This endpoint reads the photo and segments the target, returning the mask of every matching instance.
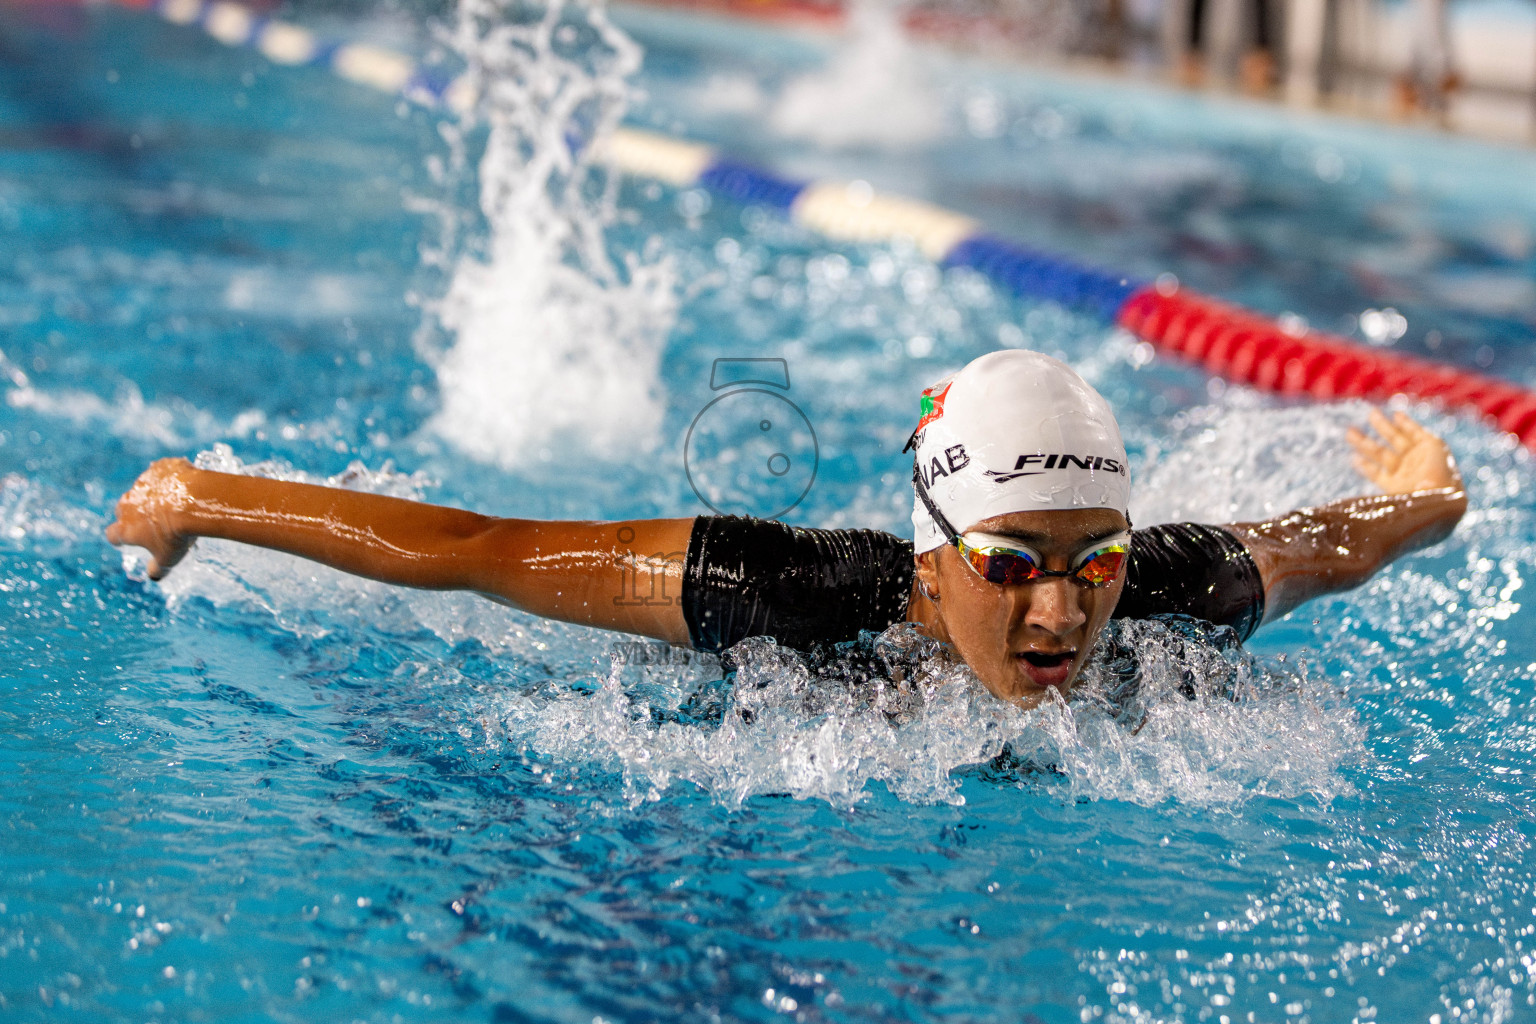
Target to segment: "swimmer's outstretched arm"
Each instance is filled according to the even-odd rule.
[[[679,601],[684,558],[694,520],[690,518],[617,522],[568,522],[494,518],[462,510],[367,493],[196,469],[184,459],[163,459],[150,466],[118,504],[116,521],[106,529],[110,543],[142,547],[150,551],[149,576],[158,580],[182,559],[198,537],[229,539],[293,554],[381,582],[426,589],[474,591],[537,615],[688,644],[688,632]]]
[[[1304,508],[1265,522],[1229,524],[1226,528],[1242,540],[1254,558],[1264,585],[1266,600],[1265,622],[1276,620],[1309,598],[1356,587],[1397,557],[1442,540],[1450,534],[1466,510],[1467,502],[1457,464],[1443,440],[1400,412],[1390,419],[1373,410],[1372,423],[1379,440],[1351,427],[1348,438],[1356,451],[1356,468],[1385,493],[1349,499],[1314,508]]]

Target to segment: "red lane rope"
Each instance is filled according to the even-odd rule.
[[[1380,401],[1399,394],[1436,403],[1450,410],[1476,412],[1536,451],[1536,394],[1503,380],[1395,352],[1366,348],[1341,337],[1310,331],[1295,335],[1260,314],[1182,289],[1163,294],[1150,286],[1131,295],[1120,309],[1116,322],[1160,350],[1201,364],[1210,372],[1262,390],[1323,400],[1354,398]],[[687,7],[761,19],[815,21],[831,26],[842,22],[847,6],[844,0],[641,0],[659,6]],[[919,10],[907,14],[904,26],[916,35],[941,38],[965,35],[983,24],[993,37],[1008,37],[1006,18],[950,16],[938,11]],[[1006,283],[1022,293],[1033,294],[1039,282],[1010,280]],[[1036,252],[1034,262],[1051,259]],[[993,277],[996,268],[980,267]]]
[[[843,4],[837,0],[640,0],[650,6],[667,7],[703,11],[724,16],[748,18],[759,21],[797,23],[831,27],[840,26],[847,17]]]
[[[1398,353],[1365,348],[1340,337],[1309,331],[1296,335],[1258,314],[1182,289],[1165,292],[1148,287],[1127,299],[1116,322],[1160,350],[1197,363],[1225,378],[1279,394],[1323,399],[1357,398],[1380,401],[1398,394],[1433,402],[1450,409],[1475,411],[1536,451],[1536,394],[1505,381]]]
[[[1135,286],[1126,279],[1085,268],[1073,262],[1014,245],[981,233],[954,245],[946,262],[972,266],[1022,294],[1073,304],[1087,304],[1162,351],[1199,363],[1210,372],[1263,390],[1320,399],[1358,398],[1377,401],[1399,394],[1434,402],[1455,411],[1473,410],[1536,451],[1536,394],[1509,382],[1395,352],[1366,348],[1339,337],[1311,331],[1292,332],[1260,314],[1185,290]],[[739,15],[830,21],[842,16],[842,0],[671,0],[673,4]],[[729,180],[739,187],[747,177],[745,201],[789,204],[800,189],[774,175],[749,174],[746,166],[729,161]],[[128,6],[159,4],[165,0],[116,0]]]

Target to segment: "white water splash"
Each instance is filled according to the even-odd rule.
[[[79,389],[40,387],[0,350],[0,377],[10,385],[2,391],[8,407],[67,423],[80,430],[104,431],[110,436],[151,446],[176,449],[221,438],[244,438],[268,426],[267,416],[259,410],[247,410],[226,421],[174,397],[168,404],[147,402],[136,384],[123,380],[111,402],[93,393]]]
[[[173,449],[219,437],[244,438],[267,426],[266,415],[259,410],[249,410],[227,421],[178,400],[169,405],[146,402],[136,386],[125,384],[113,400],[108,401],[93,393],[74,389],[46,389],[28,385],[6,391],[5,401],[12,408],[67,422],[78,428],[103,429],[113,437]]]
[[[847,43],[834,54],[826,67],[792,81],[784,89],[770,116],[771,127],[782,136],[807,139],[825,148],[883,147],[904,148],[918,147],[939,137],[945,129],[945,109],[938,90],[930,81],[923,55],[905,38],[897,8],[883,0],[858,0],[849,11]]]
[[[101,517],[88,509],[69,503],[53,489],[14,472],[0,478],[0,551],[54,555],[71,549],[83,539],[98,537],[105,524]]]
[[[482,245],[456,259],[447,293],[431,310],[454,338],[445,352],[428,354],[437,364],[442,406],[430,426],[472,457],[509,468],[538,458],[541,450],[578,448],[609,457],[655,446],[663,415],[658,372],[661,351],[676,314],[674,275],[667,259],[631,257],[615,262],[604,235],[614,216],[613,189],[592,167],[593,144],[616,128],[630,99],[626,78],[639,68],[640,51],[596,6],[552,0],[535,21],[517,20],[528,9],[498,0],[462,0],[447,42],[466,60],[465,85],[478,99],[458,129],[447,132],[453,159],[437,166],[447,187],[464,159],[465,139],[483,130],[486,147],[478,165],[479,205],[486,229]]]
[[[1370,405],[1359,401],[1279,408],[1272,400],[1246,389],[1229,388],[1219,402],[1174,416],[1171,429],[1148,440],[1145,470],[1135,476],[1131,514],[1137,525],[1187,520],[1218,523],[1262,519],[1302,507],[1377,491],[1354,468],[1345,430],[1351,425],[1366,426]],[[1433,428],[1451,425],[1426,408],[1411,410]]]
[[[731,808],[758,794],[784,793],[850,807],[867,799],[870,782],[881,782],[900,799],[918,803],[964,803],[958,770],[993,761],[1006,751],[1019,784],[1042,784],[1075,799],[1117,799],[1152,806],[1172,801],[1188,805],[1233,807],[1257,795],[1311,796],[1324,803],[1350,788],[1338,768],[1363,759],[1363,732],[1351,710],[1334,706],[1305,674],[1274,674],[1243,653],[1207,645],[1160,623],[1120,624],[1117,636],[1137,650],[1143,671],[1132,696],[1111,694],[1107,678],[1085,680],[1083,697],[1026,712],[987,693],[969,670],[952,662],[907,626],[895,626],[874,642],[873,654],[817,663],[766,640],[749,640],[731,652],[739,668],[732,684],[721,683],[710,658],[638,672],[617,659],[593,695],[547,687],[535,693],[488,693],[473,714],[492,747],[510,746],[576,770],[599,764],[622,773],[625,796],[633,805],[659,799],[674,782],[692,783]]]
[[[1210,633],[1175,622],[1122,620],[1111,624],[1100,649],[1113,645],[1122,659],[1132,652],[1138,675],[1130,690],[1101,657],[1084,673],[1080,696],[1048,722],[1058,768],[1075,798],[1127,800],[1147,807],[1171,801],[1188,806],[1233,807],[1259,795],[1292,799],[1308,796],[1323,804],[1354,789],[1338,770],[1366,761],[1364,726],[1328,680],[1315,680],[1304,662],[1291,667],[1268,665],[1235,645],[1235,636],[1221,630]]]

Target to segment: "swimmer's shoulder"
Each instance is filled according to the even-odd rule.
[[[683,607],[695,648],[719,651],[748,636],[772,636],[784,645],[806,650],[812,643],[854,641],[863,630],[878,633],[905,618],[914,574],[912,541],[883,531],[864,528],[814,528],[791,526],[780,521],[732,516],[701,516],[695,523],[684,568]]]

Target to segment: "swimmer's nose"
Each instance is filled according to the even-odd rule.
[[[1052,578],[1017,588],[1023,598],[1029,602],[1024,619],[1026,625],[1045,631],[1055,636],[1064,636],[1074,631],[1088,619],[1082,601],[1083,589],[1064,578]]]

